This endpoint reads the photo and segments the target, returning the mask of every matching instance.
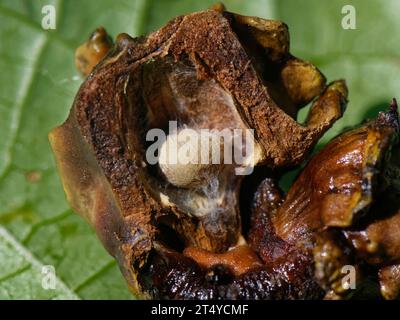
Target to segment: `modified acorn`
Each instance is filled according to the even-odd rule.
[[[278,178],[288,169],[303,164],[320,137],[342,116],[347,104],[347,88],[343,79],[326,84],[326,78],[315,66],[290,54],[288,27],[282,22],[243,16],[225,11],[223,6],[178,17],[146,37],[135,38],[120,33],[112,47],[101,29],[102,37],[91,37],[91,41],[100,41],[102,49],[94,57],[84,52],[86,63],[81,70],[87,77],[78,92],[67,121],[50,132],[50,140],[68,200],[73,208],[93,226],[106,249],[117,260],[131,290],[137,298],[200,299],[304,299],[347,298],[354,294],[341,286],[341,267],[354,264],[358,275],[356,280],[358,288],[373,274],[384,298],[397,298],[399,291],[397,233],[391,227],[397,225],[398,206],[395,200],[398,188],[397,140],[399,127],[396,103],[375,119],[334,139],[308,162],[286,195],[279,189]],[[250,165],[255,167],[250,176],[236,175],[235,164],[187,162],[183,164],[169,161],[170,145],[178,144],[184,128],[199,132],[203,130],[254,130],[255,149]],[[166,130],[170,121],[178,121],[177,131],[169,134],[160,149],[159,164],[146,162],[146,133],[155,128]],[[208,157],[217,151],[225,151],[220,142],[207,144],[191,144],[188,159]],[[296,121],[298,110],[310,103],[311,107],[306,123],[301,124]],[[381,202],[388,204],[384,216],[377,216]],[[379,231],[389,227],[394,237],[386,237]]]

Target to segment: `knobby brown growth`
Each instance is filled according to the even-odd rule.
[[[321,136],[344,112],[347,101],[347,87],[342,79],[326,85],[326,79],[314,65],[290,55],[288,27],[282,22],[233,14],[220,7],[179,17],[146,37],[134,38],[121,33],[106,55],[111,42],[103,29],[99,29],[76,53],[77,66],[87,77],[79,90],[67,121],[49,134],[66,194],[71,206],[93,226],[105,247],[116,258],[133,294],[143,298],[207,299],[308,299],[349,297],[350,291],[343,288],[341,268],[349,264],[356,265],[359,287],[372,275],[380,280],[382,294],[387,298],[395,298],[399,289],[399,237],[395,227],[399,222],[395,198],[397,190],[397,162],[390,154],[398,133],[398,115],[395,107],[359,128],[339,136],[309,161],[286,195],[277,187],[277,179],[287,169],[303,163],[312,148]],[[156,166],[146,163],[146,133],[153,128],[167,129],[170,120],[178,121],[178,126],[196,129],[254,129],[257,151],[254,174],[245,180],[234,173],[235,165],[225,165],[199,185],[178,186]],[[312,101],[306,124],[296,122],[297,111]],[[381,229],[392,229],[390,236],[382,234]]]

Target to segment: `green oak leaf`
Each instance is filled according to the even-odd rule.
[[[0,273],[0,299],[7,299],[76,299],[79,297],[69,288],[54,274],[54,282],[50,283],[46,277],[46,266],[42,264],[13,237],[7,230],[0,226],[0,256],[2,259],[2,267]]]
[[[65,120],[82,79],[74,68],[73,51],[97,26],[102,25],[114,36],[123,31],[136,36],[155,30],[174,16],[206,8],[216,1],[180,0],[0,0],[0,299],[128,299],[132,298],[114,260],[106,252],[89,226],[69,208],[64,195],[47,138],[48,131]],[[397,14],[400,4],[397,0],[380,1],[376,0],[331,1],[309,0],[230,0],[224,2],[229,10],[244,14],[284,20],[290,26],[292,53],[315,63],[325,73],[328,79],[346,78],[350,91],[350,102],[345,116],[322,139],[321,145],[347,127],[354,125],[382,110],[400,89],[400,33],[396,32],[400,26]],[[357,13],[357,30],[344,30],[341,26],[341,8],[347,4],[353,5]],[[45,30],[41,28],[42,7],[49,4],[54,5],[57,15],[56,30]],[[56,273],[56,290],[45,290],[42,286],[42,267],[49,265],[54,266]],[[306,108],[300,113],[300,119],[304,119]]]

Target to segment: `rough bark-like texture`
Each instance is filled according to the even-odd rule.
[[[214,257],[202,261],[230,261],[225,251],[241,243],[241,215],[248,214],[239,212],[239,193],[242,177],[234,174],[235,165],[227,166],[203,188],[178,188],[167,182],[157,166],[146,163],[146,133],[153,128],[167,129],[168,121],[177,120],[179,127],[218,129],[255,129],[256,155],[253,165],[264,165],[272,169],[294,166],[302,161],[320,137],[342,114],[346,106],[347,89],[343,80],[326,85],[324,76],[311,64],[290,55],[288,31],[284,23],[237,15],[219,10],[208,10],[176,18],[159,30],[145,37],[133,38],[121,33],[107,56],[94,68],[80,88],[67,121],[51,132],[50,138],[68,199],[74,209],[93,225],[106,248],[117,260],[131,288],[136,295],[147,298],[158,295],[173,298],[317,298],[323,293],[313,278],[312,258],[308,250],[294,248],[284,230],[267,212],[259,213],[254,208],[255,234],[250,236],[251,245],[266,266],[247,270],[248,263],[223,287],[205,284],[208,269],[185,255],[184,248],[195,248]],[[297,110],[315,98],[306,125],[296,123]],[[180,273],[185,280],[193,282],[188,292],[175,292]],[[262,234],[262,228],[269,232],[275,247]],[[271,199],[267,197],[259,203],[266,210]],[[225,275],[230,278],[230,268],[220,267]],[[285,251],[281,260],[277,259],[281,245]],[[158,289],[153,291],[149,281]]]

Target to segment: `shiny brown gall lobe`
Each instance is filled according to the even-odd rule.
[[[325,78],[315,66],[292,56],[289,52],[288,26],[281,22],[237,15],[218,8],[175,18],[165,26],[145,37],[133,38],[123,33],[103,58],[106,48],[81,70],[89,75],[79,90],[67,121],[49,134],[66,194],[71,206],[93,226],[107,250],[116,258],[131,289],[136,296],[187,299],[227,298],[244,299],[302,299],[321,298],[332,289],[337,296],[347,296],[338,286],[341,278],[337,270],[346,263],[355,263],[362,251],[353,244],[347,231],[369,214],[379,190],[378,173],[385,169],[386,158],[397,132],[395,111],[382,114],[378,119],[340,136],[330,143],[309,162],[286,195],[280,191],[275,180],[278,171],[302,163],[319,138],[344,112],[347,100],[347,89],[344,80],[335,81],[327,85]],[[166,129],[170,120],[178,121],[178,126],[196,129],[254,129],[256,145],[259,151],[254,164],[262,169],[264,176],[247,209],[243,209],[240,193],[243,177],[234,175],[234,165],[227,165],[198,185],[181,187],[170,182],[159,166],[146,163],[146,133],[153,128]],[[301,125],[295,120],[298,110],[312,101],[312,105],[306,123]],[[396,278],[394,270],[390,275],[382,269],[381,280],[388,289],[387,278]],[[250,216],[250,225],[244,228],[242,221]]]

